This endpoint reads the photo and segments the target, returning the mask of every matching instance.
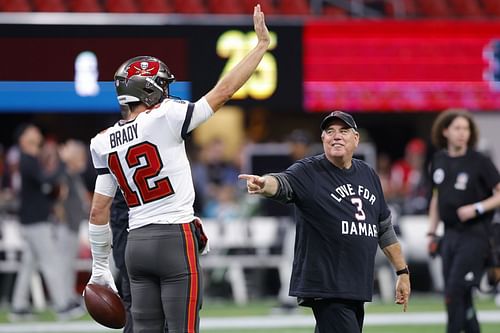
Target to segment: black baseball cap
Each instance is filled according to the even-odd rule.
[[[339,119],[346,123],[349,127],[354,129],[357,130],[357,126],[355,122],[353,117],[349,114],[342,111],[337,111],[332,112],[323,119],[321,123],[320,128],[321,130],[325,130],[328,126],[331,121],[335,119]]]

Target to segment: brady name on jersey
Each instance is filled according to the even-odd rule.
[[[137,124],[133,123],[117,131],[110,133],[109,137],[110,143],[111,148],[114,148],[119,145],[130,142],[131,141],[138,138]]]
[[[194,191],[190,168],[184,145],[184,139],[187,134],[210,117],[214,113],[204,97],[193,104],[183,100],[166,99],[161,103],[140,114],[134,119],[126,121],[122,120],[93,138],[90,145],[94,166],[99,174],[111,173],[115,181],[114,187],[105,192],[113,193],[119,185],[129,208],[130,229],[138,228],[154,221],[159,224],[166,223],[183,223],[194,220],[194,212],[192,207],[194,200]],[[187,112],[189,106],[197,112]]]

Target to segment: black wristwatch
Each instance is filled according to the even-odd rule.
[[[396,275],[398,276],[404,274],[408,274],[409,276],[409,270],[407,265],[406,267],[400,270],[396,271]]]

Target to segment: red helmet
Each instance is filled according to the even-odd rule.
[[[122,105],[126,105],[133,102],[141,102],[145,104],[149,107],[161,102],[165,98],[169,97],[169,84],[175,81],[175,77],[170,71],[164,62],[154,57],[148,56],[140,56],[131,59],[122,64],[116,72],[114,77],[118,101]]]

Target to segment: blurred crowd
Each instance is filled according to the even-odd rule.
[[[319,140],[316,142],[307,130],[296,129],[284,137],[279,147],[286,147],[279,156],[264,157],[263,164],[254,163],[249,171],[247,165],[250,143],[238,148],[237,154],[228,154],[227,143],[222,137],[215,137],[198,146],[192,139],[187,142],[196,194],[195,214],[206,219],[210,219],[229,224],[232,220],[262,215],[283,217],[291,223],[293,212],[289,207],[269,200],[262,200],[246,194],[245,185],[238,181],[237,174],[246,172],[261,173],[273,172],[285,169],[295,161],[317,153],[321,150]],[[72,139],[60,142],[49,135],[42,136],[40,130],[39,151],[36,155],[42,174],[55,180],[52,184],[46,184],[41,187],[41,191],[50,201],[50,214],[48,218],[54,229],[54,241],[62,255],[60,261],[51,261],[67,271],[62,275],[68,277],[63,283],[69,295],[69,299],[77,300],[79,295],[76,263],[78,258],[89,258],[90,255],[85,232],[95,176],[86,142]],[[395,158],[386,152],[378,152],[375,167],[380,177],[387,202],[395,212],[393,216],[427,214],[430,192],[430,184],[427,170],[429,151],[425,140],[416,137],[407,141],[403,156]],[[16,144],[9,147],[0,147],[0,224],[7,217],[17,219],[21,205],[21,191],[23,181],[20,170],[22,151],[20,145]],[[286,305],[289,300],[286,292],[282,292],[280,302]],[[286,239],[293,239],[293,235],[288,235],[284,231],[281,241],[286,244]],[[283,252],[293,253],[293,249],[283,249]],[[30,312],[26,309],[19,309],[21,314]],[[397,218],[394,222],[397,227]]]
[[[498,17],[500,13],[500,6],[497,0],[429,0],[358,0],[352,3],[340,1],[277,0],[261,0],[260,3],[265,13],[270,15],[317,16],[324,16],[329,18],[372,17],[383,17],[434,18],[448,17],[461,18]],[[113,13],[150,13],[205,14],[215,15],[220,14],[239,15],[249,12],[254,4],[251,0],[154,0],[84,0],[38,0],[34,1],[24,0],[0,1],[0,12],[65,12],[88,13],[104,12]]]
[[[397,209],[400,214],[426,214],[428,209],[428,203],[430,196],[430,184],[427,175],[428,171],[426,169],[428,161],[427,148],[425,141],[420,138],[412,138],[405,146],[404,156],[393,161],[388,154],[382,153],[378,155],[376,168],[381,180],[384,193],[387,202]]]
[[[254,170],[244,170],[245,158],[248,149],[246,145],[239,149],[237,154],[228,154],[227,144],[222,138],[214,137],[202,145],[195,144],[193,140],[188,142],[189,156],[191,162],[196,195],[195,214],[203,218],[214,218],[220,221],[229,221],[235,218],[256,215],[287,216],[291,214],[289,210],[274,203],[254,202],[245,195],[244,189],[236,176],[242,172],[268,173],[283,170],[297,160],[318,153],[318,142],[313,141],[312,134],[305,130],[296,129],[283,138],[282,144],[286,144],[286,151],[277,156],[264,157],[267,161],[256,163],[250,166]],[[72,139],[60,143],[48,134],[43,140],[38,158],[44,174],[58,173],[56,185],[46,193],[51,199],[53,207],[51,217],[55,223],[73,231],[77,231],[81,222],[86,220],[92,194],[95,174],[90,159],[87,143]],[[430,192],[426,168],[428,153],[425,141],[419,138],[413,138],[407,143],[404,155],[396,159],[383,152],[378,153],[376,168],[380,176],[387,201],[402,214],[426,214]],[[20,204],[21,178],[19,167],[21,152],[18,144],[7,147],[0,147],[0,212],[4,214],[17,215]]]

